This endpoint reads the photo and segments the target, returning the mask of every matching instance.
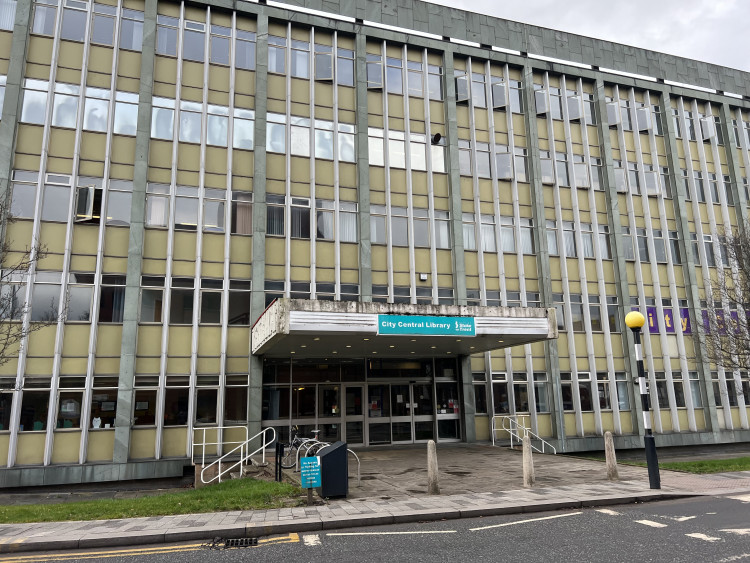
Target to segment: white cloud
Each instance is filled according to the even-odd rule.
[[[470,11],[494,15],[498,17],[603,39],[750,71],[750,35],[744,28],[750,17],[750,2],[746,0],[630,0],[626,2],[599,0],[525,0],[521,2],[490,0],[430,0],[435,3]]]

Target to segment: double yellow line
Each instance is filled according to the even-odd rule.
[[[128,557],[197,551],[203,549],[207,549],[206,544],[201,543],[192,544],[126,549],[95,551],[86,551],[71,553],[47,554],[20,556],[13,555],[0,558],[0,563],[25,563],[48,562],[61,562],[69,560],[99,559],[119,557]],[[286,543],[298,543],[300,539],[298,533],[291,533],[285,536],[276,536],[258,540],[258,545],[253,547],[262,547],[268,545]]]

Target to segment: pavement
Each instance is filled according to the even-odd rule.
[[[438,445],[438,457],[441,495],[426,495],[426,449],[425,445],[358,452],[360,460],[360,478],[358,484],[356,463],[350,457],[348,498],[325,500],[314,506],[126,519],[0,525],[0,553],[94,548],[204,540],[252,537],[350,527],[477,517],[652,501],[691,496],[750,492],[750,471],[722,474],[698,475],[661,471],[661,490],[650,490],[646,468],[619,465],[620,481],[607,481],[605,465],[601,461],[561,455],[534,455],[536,483],[532,489],[522,487],[521,453],[504,448],[473,444]]]

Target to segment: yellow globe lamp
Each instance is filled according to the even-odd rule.
[[[645,318],[643,314],[637,311],[632,311],[626,315],[625,320],[625,324],[632,330],[637,330],[641,328],[645,323]]]

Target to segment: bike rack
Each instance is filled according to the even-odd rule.
[[[332,445],[329,443],[320,441],[314,438],[311,438],[301,443],[297,450],[294,472],[297,473],[300,471],[300,460],[302,448],[305,447],[306,456],[310,449],[316,446],[320,446],[320,449]],[[355,457],[357,464],[357,486],[360,487],[361,483],[361,465],[360,460],[356,453],[347,447],[347,452]]]

